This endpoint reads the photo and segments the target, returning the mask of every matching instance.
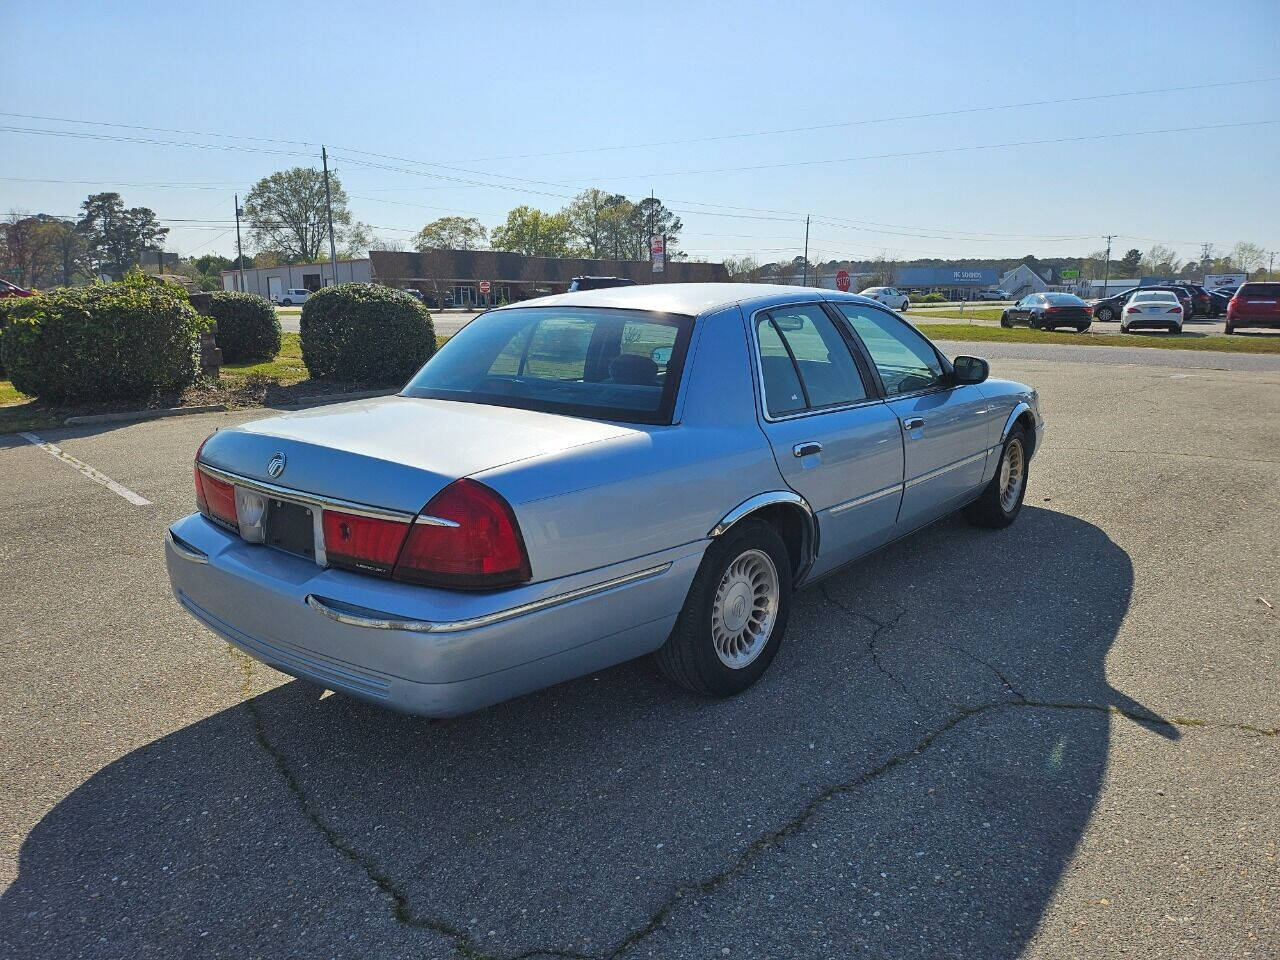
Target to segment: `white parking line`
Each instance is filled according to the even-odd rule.
[[[30,443],[39,447],[52,456],[68,464],[88,478],[103,485],[127,501],[137,506],[149,506],[151,502],[92,467],[66,453],[58,446],[44,440],[37,435],[30,433],[20,433],[22,437]]]

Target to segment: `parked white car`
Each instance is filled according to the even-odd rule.
[[[1121,332],[1126,333],[1136,328],[1163,329],[1179,334],[1183,332],[1184,313],[1182,305],[1176,294],[1168,290],[1141,290],[1133,294],[1126,303],[1121,315]]]
[[[1012,299],[1008,291],[1001,289],[984,289],[977,291],[976,299],[987,301],[1006,301]]]
[[[301,289],[285,289],[272,300],[280,305],[285,306],[302,305],[311,296],[311,292],[305,288]]]
[[[860,295],[867,297],[901,312],[907,311],[910,305],[908,296],[893,287],[870,287],[861,291]]]

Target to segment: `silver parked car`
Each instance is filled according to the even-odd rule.
[[[794,590],[961,507],[981,526],[1004,527],[1017,517],[1043,426],[1034,389],[989,377],[986,361],[966,356],[950,361],[901,317],[868,298],[828,290],[731,284],[626,286],[555,296],[489,311],[454,336],[398,394],[264,419],[212,434],[195,454],[196,513],[172,525],[165,547],[176,598],[200,622],[261,661],[295,676],[395,709],[434,716],[457,714],[652,652],[669,678],[699,693],[727,696],[758,680],[780,648]]]

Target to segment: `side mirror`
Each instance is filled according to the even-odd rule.
[[[990,367],[988,362],[982,358],[967,356],[959,356],[954,359],[953,364],[955,382],[959,385],[978,384],[987,380],[990,374]]]

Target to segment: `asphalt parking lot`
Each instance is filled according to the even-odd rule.
[[[1129,349],[949,344],[950,350],[991,356],[995,373],[1037,385],[1049,424],[1018,523],[996,533],[945,520],[800,595],[785,646],[762,683],[735,701],[698,700],[663,683],[645,663],[633,663],[448,722],[399,717],[308,686],[253,662],[197,625],[169,595],[161,546],[166,525],[192,511],[191,455],[209,431],[262,415],[245,411],[41,434],[40,438],[149,503],[137,505],[27,438],[0,436],[0,669],[0,956],[11,957],[1115,957],[1275,957],[1280,937],[1280,628],[1280,357]]]

